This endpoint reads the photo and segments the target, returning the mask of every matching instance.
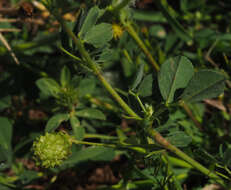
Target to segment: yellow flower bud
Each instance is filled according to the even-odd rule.
[[[123,32],[123,30],[121,26],[117,24],[113,23],[115,24],[112,24],[113,34],[113,38],[116,39],[120,38],[122,36]]]

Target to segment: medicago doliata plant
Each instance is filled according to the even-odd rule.
[[[0,139],[2,143],[1,149],[8,168],[14,161],[14,154],[27,144],[33,144],[27,157],[36,163],[35,169],[23,175],[23,169],[15,163],[14,169],[20,178],[0,183],[10,188],[25,187],[36,179],[52,177],[50,181],[51,186],[57,182],[58,175],[62,172],[80,170],[81,166],[88,162],[109,162],[116,158],[125,159],[124,164],[127,168],[120,167],[116,169],[120,176],[115,184],[110,186],[100,186],[99,189],[167,189],[200,188],[210,183],[215,184],[220,188],[229,189],[230,173],[230,146],[227,142],[220,145],[211,141],[217,133],[222,134],[209,119],[205,123],[202,117],[207,117],[203,101],[211,103],[211,98],[224,98],[225,84],[229,85],[226,71],[219,70],[217,66],[213,69],[204,66],[201,52],[207,45],[207,41],[198,41],[205,32],[196,37],[198,28],[204,23],[201,13],[196,12],[195,17],[186,11],[193,5],[185,1],[181,1],[181,8],[185,13],[183,20],[190,27],[184,28],[178,21],[179,14],[166,0],[155,1],[155,7],[159,12],[150,16],[135,7],[142,7],[142,1],[117,0],[109,1],[88,1],[82,2],[51,0],[42,0],[39,4],[46,13],[50,15],[48,25],[56,28],[57,32],[54,38],[54,46],[55,50],[46,61],[50,63],[49,67],[39,70],[42,66],[32,70],[36,73],[36,83],[39,93],[35,105],[44,105],[44,110],[49,116],[45,117],[46,125],[38,132],[30,133],[30,139],[23,144],[18,144],[13,152],[11,147],[12,125],[5,117],[0,119],[7,128]],[[153,18],[168,25],[166,29],[160,25],[149,26],[145,23],[141,26],[134,21],[144,20],[148,22],[154,22]],[[188,51],[198,47],[196,55]],[[194,180],[198,180],[199,175],[201,184],[192,184]],[[89,165],[80,171],[87,174]],[[223,112],[223,118],[229,119],[227,112]],[[219,36],[221,41],[229,38],[226,36]],[[217,155],[211,155],[209,151],[216,151]],[[210,42],[219,43],[211,37]],[[168,30],[175,32],[167,35]],[[29,125],[36,125],[35,121]],[[199,57],[196,63],[195,56]],[[212,126],[211,132],[207,129]],[[221,140],[215,137],[215,141]]]

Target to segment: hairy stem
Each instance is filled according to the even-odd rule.
[[[178,156],[183,159],[190,164],[195,168],[202,172],[202,173],[218,182],[219,184],[224,185],[224,183],[222,179],[217,175],[211,171],[206,168],[198,162],[193,159],[176,147],[170,143],[159,133],[154,129],[150,127],[148,131],[149,135],[153,138],[154,138],[157,143],[161,145],[166,149],[169,150],[174,153]]]
[[[101,73],[94,61],[91,58],[89,54],[85,49],[84,45],[81,41],[81,40],[77,38],[75,34],[68,28],[66,24],[61,17],[62,16],[57,15],[56,17],[57,17],[63,28],[72,39],[77,47],[82,57],[88,65],[93,71],[94,73],[108,91],[112,96],[127,113],[132,117],[137,120],[142,120],[142,118],[135,113],[124,101],[112,87],[105,79],[103,75]]]

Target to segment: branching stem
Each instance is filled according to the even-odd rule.
[[[84,60],[93,71],[94,73],[108,91],[123,109],[134,119],[138,120],[142,120],[142,118],[135,113],[123,100],[119,95],[105,79],[98,68],[94,61],[91,58],[88,52],[85,50],[84,45],[67,26],[63,20],[60,16],[56,15],[63,28],[67,33],[73,40],[77,47],[81,55]],[[213,179],[219,183],[220,184],[224,186],[224,182],[223,182],[222,178],[217,175],[203,166],[176,147],[170,143],[159,133],[154,129],[151,126],[148,131],[149,136],[155,139],[155,141],[166,149],[169,150],[174,153],[200,171],[207,176]],[[127,25],[126,25],[129,32],[133,37],[152,63],[153,67],[158,71],[159,67],[156,62],[152,57],[150,53],[144,44],[130,24],[129,24]],[[115,148],[128,148],[128,145],[121,146],[113,144],[105,144],[89,142],[81,141],[77,141],[76,139],[75,143],[89,145],[99,146],[103,146]],[[145,149],[140,149],[140,147],[133,147],[134,151],[138,148],[138,151],[145,151]]]
[[[69,29],[64,21],[60,15],[55,15],[61,24],[63,28],[72,39],[77,47],[82,57],[88,65],[88,67],[92,69],[94,73],[108,91],[112,96],[119,104],[133,119],[138,120],[142,120],[142,118],[135,113],[124,101],[112,87],[105,79],[104,77],[93,60],[91,58],[88,52],[85,50],[84,45],[81,41],[81,40],[77,38],[75,34]]]

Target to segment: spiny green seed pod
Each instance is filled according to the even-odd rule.
[[[34,153],[34,157],[37,165],[41,165],[46,168],[53,168],[53,167],[61,165],[64,160],[71,154],[71,147],[72,143],[71,140],[71,136],[63,132],[60,132],[56,133],[47,133],[43,136],[41,136],[34,141],[32,148],[32,149]]]

